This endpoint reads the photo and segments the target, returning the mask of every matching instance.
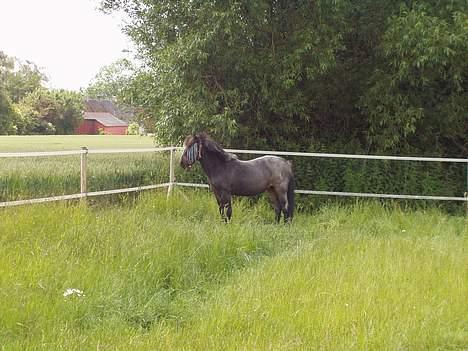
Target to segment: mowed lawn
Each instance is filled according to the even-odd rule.
[[[42,151],[75,150],[85,146],[90,149],[115,148],[145,148],[154,146],[154,138],[148,136],[104,135],[52,135],[46,136],[39,135],[35,136],[0,136],[0,152],[19,152]]]
[[[204,191],[183,191],[176,188],[170,200],[161,192],[148,192],[135,199],[101,207],[62,203],[12,208],[0,210],[0,349],[9,350],[313,350],[462,350],[468,349],[468,287],[467,222],[463,216],[450,216],[436,210],[404,210],[390,203],[360,202],[345,207],[329,205],[310,213],[298,213],[292,225],[274,225],[272,211],[263,199],[254,204],[241,200],[234,201],[234,220],[228,225],[221,223],[214,199]]]

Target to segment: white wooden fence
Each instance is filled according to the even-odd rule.
[[[176,182],[175,175],[175,163],[176,151],[180,151],[184,148],[178,147],[148,148],[142,149],[100,149],[88,150],[85,146],[81,150],[40,152],[14,153],[0,153],[0,158],[36,157],[74,155],[80,155],[80,193],[73,194],[23,200],[0,202],[0,208],[21,205],[73,199],[83,199],[87,197],[133,192],[159,188],[167,188],[169,196],[174,186],[209,188],[207,184],[200,184]],[[87,192],[87,154],[133,153],[165,152],[170,151],[170,165],[169,169],[168,182],[159,184],[101,191],[91,192]],[[468,191],[468,159],[454,158],[412,157],[365,155],[292,152],[276,151],[225,149],[226,151],[236,153],[259,155],[271,155],[328,158],[361,159],[405,161],[432,162],[441,162],[464,163],[467,167],[467,189]],[[377,198],[423,200],[454,201],[464,201],[468,204],[467,192],[465,192],[464,197],[415,195],[401,194],[387,194],[344,192],[304,190],[299,189],[294,192],[300,194],[338,196]]]

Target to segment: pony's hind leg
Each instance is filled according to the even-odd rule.
[[[276,191],[277,194],[280,211],[281,212],[283,212],[284,219],[285,223],[290,221],[289,220],[289,213],[288,208],[289,202],[288,204],[287,190],[287,186],[286,188],[282,187],[279,187]]]
[[[276,193],[274,189],[275,188],[271,188],[267,190],[267,192],[269,196],[270,202],[272,205],[275,211],[275,219],[277,223],[279,223],[281,218],[281,209],[279,201]]]

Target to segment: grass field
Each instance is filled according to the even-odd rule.
[[[0,172],[0,202],[4,201],[34,198],[77,193],[80,191],[80,156],[61,156],[28,158],[0,158],[1,165]],[[120,154],[88,155],[88,191],[96,191],[163,183],[168,181],[169,166],[168,153],[135,153],[133,154]],[[148,148],[154,146],[154,139],[149,137],[131,136],[75,136],[0,136],[0,152],[52,151],[59,150],[79,150],[81,146],[86,146],[90,149],[114,148]]]
[[[154,138],[146,136],[138,136],[86,135],[56,135],[46,136],[39,135],[35,136],[0,136],[0,152],[19,152],[42,151],[73,150],[79,150],[83,145],[91,149],[114,148],[142,148],[154,146]]]
[[[313,213],[299,213],[292,225],[274,225],[272,212],[263,200],[256,204],[237,200],[234,204],[234,221],[228,225],[221,223],[214,199],[205,192],[177,190],[168,201],[163,193],[147,193],[136,199],[101,208],[62,203],[13,208],[0,210],[0,349],[5,350],[159,350],[463,350],[468,348],[468,288],[467,223],[464,217],[448,216],[436,210],[406,212],[397,207],[357,202],[350,207],[326,206]],[[71,288],[82,291],[63,296]]]

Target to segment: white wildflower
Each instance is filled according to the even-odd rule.
[[[80,297],[83,296],[83,297],[85,296],[84,292],[78,289],[72,288],[67,288],[63,294],[64,298],[65,297],[72,295],[75,295]]]

